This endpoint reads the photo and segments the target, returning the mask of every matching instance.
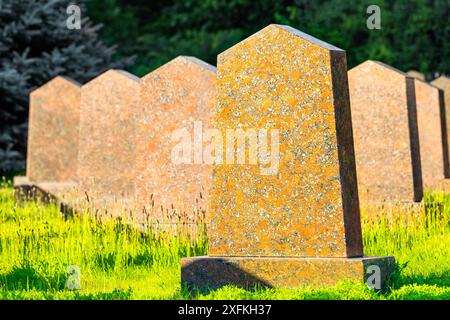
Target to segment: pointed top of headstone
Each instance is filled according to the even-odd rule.
[[[413,77],[404,72],[396,68],[377,60],[367,60],[349,70],[349,72],[360,69],[368,69],[374,67],[381,67],[386,69],[401,76],[409,78]]]
[[[41,86],[35,89],[30,93],[32,93],[36,91],[48,88],[50,86],[57,85],[55,86],[64,85],[70,85],[79,88],[81,87],[81,84],[74,80],[68,77],[58,75],[47,82]]]
[[[265,42],[270,41],[270,39],[275,39],[279,37],[285,37],[289,42],[289,39],[293,41],[297,40],[301,42],[303,41],[307,43],[329,51],[336,51],[345,52],[345,51],[324,41],[318,39],[301,31],[286,25],[271,24],[266,27],[221,53],[220,53],[218,57],[225,55],[237,49],[238,47],[247,46],[251,43],[260,42],[260,41]]]
[[[180,69],[179,65],[182,64],[193,64],[200,67],[202,69],[216,73],[216,67],[213,66],[195,57],[191,56],[178,56],[159,67],[153,71],[150,72],[141,78],[144,80],[155,75],[156,74],[164,71],[168,69],[169,68],[174,68]],[[186,78],[189,79],[189,77]]]
[[[406,73],[409,75],[414,78],[418,80],[425,81],[425,75],[422,73],[418,71],[414,70],[410,70]]]
[[[441,76],[432,81],[431,84],[443,90],[446,90],[450,88],[450,78],[446,77],[448,76],[441,75]]]
[[[85,86],[89,86],[99,81],[101,81],[106,78],[117,78],[117,75],[118,76],[131,80],[135,82],[140,82],[140,78],[124,70],[116,69],[110,69],[102,73],[85,84],[83,85]]]
[[[194,63],[202,67],[215,73],[216,71],[216,67],[204,61],[192,56],[180,56],[175,59],[183,59],[188,62]]]

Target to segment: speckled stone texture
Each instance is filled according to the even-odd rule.
[[[218,56],[218,93],[215,126],[225,135],[225,129],[248,128],[272,128],[280,130],[280,161],[278,175],[262,175],[257,165],[214,165],[212,200],[212,219],[209,230],[209,248],[211,256],[286,256],[309,257],[349,257],[362,255],[361,233],[348,92],[345,52],[286,26],[271,25]]]
[[[420,71],[413,70],[411,70],[407,72],[408,75],[416,79],[420,80],[425,81],[425,75],[419,72]]]
[[[390,273],[395,270],[395,262],[393,257],[337,258],[293,258],[271,257],[248,257],[244,258],[238,257],[195,257],[182,259],[182,283],[186,285],[191,289],[197,288],[214,290],[225,285],[233,285],[247,289],[253,289],[256,284],[266,287],[297,287],[305,285],[312,286],[331,286],[344,279],[359,281],[366,281],[371,272],[367,270],[367,266],[378,266],[380,270],[380,279],[381,289],[386,289],[386,281]]]
[[[421,201],[423,194],[415,95],[414,84],[414,79],[404,73],[377,61],[367,61],[348,71],[350,91],[354,142],[359,188],[359,194],[363,205],[385,202],[402,202]]]
[[[202,288],[206,286],[217,287],[228,283],[246,287],[255,281],[270,286],[324,285],[348,278],[360,280],[364,279],[360,217],[354,156],[345,51],[328,44],[287,26],[270,25],[218,56],[217,104],[214,121],[215,125],[224,135],[226,129],[249,128],[280,129],[280,161],[278,173],[263,176],[258,165],[245,165],[214,164],[211,198],[211,222],[209,226],[209,256],[182,259],[182,283]],[[386,257],[372,260],[382,263]]]
[[[442,76],[432,81],[431,84],[441,89],[440,95],[440,100],[442,113],[445,113],[445,123],[447,130],[447,142],[449,142],[450,140],[450,80],[448,77]],[[450,163],[448,168],[445,168],[450,171]],[[450,151],[449,149],[449,153],[450,155]]]
[[[80,191],[89,193],[94,198],[108,199],[113,198],[129,198],[134,196],[135,152],[134,136],[136,127],[135,118],[137,114],[139,97],[139,78],[121,70],[109,70],[82,86],[80,122],[80,141],[78,174],[80,183]]]
[[[172,212],[185,213],[184,222],[195,220],[199,212],[207,211],[209,207],[209,194],[211,186],[212,165],[203,163],[201,159],[194,164],[194,121],[201,122],[202,128],[201,132],[212,128],[212,120],[215,98],[216,68],[196,58],[180,56],[162,66],[142,78],[141,83],[140,116],[138,120],[136,140],[136,193],[137,201],[140,211],[144,208],[154,219],[170,221]],[[172,139],[172,132],[186,128],[192,144],[191,163],[177,163],[172,161],[172,150],[182,140]],[[203,147],[208,142],[204,140]]]
[[[27,176],[31,182],[61,182],[76,180],[78,148],[78,137],[80,110],[80,85],[71,79],[58,76],[34,91],[30,95],[29,127],[28,138],[27,167]]]
[[[422,174],[424,187],[432,189],[437,188],[442,184],[444,179],[449,177],[448,173],[449,162],[448,153],[447,130],[445,120],[445,110],[443,107],[442,95],[441,90],[423,81],[415,79],[415,87],[417,111],[417,118],[418,124]]]

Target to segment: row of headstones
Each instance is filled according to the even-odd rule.
[[[286,26],[271,25],[219,55],[217,75],[215,68],[195,58],[178,57],[140,79],[123,71],[111,70],[82,86],[59,76],[31,94],[29,141],[27,176],[31,182],[75,180],[81,190],[95,190],[105,197],[112,195],[135,198],[141,207],[181,208],[188,211],[207,207],[211,214],[209,229],[209,258],[183,259],[183,281],[189,284],[209,285],[262,282],[272,285],[297,285],[301,283],[333,283],[341,278],[361,278],[368,261],[387,270],[393,258],[363,258],[358,193],[368,201],[421,201],[424,186],[439,186],[448,176],[447,122],[442,90],[379,62],[367,61],[347,72],[345,51]],[[195,121],[214,128],[225,138],[228,129],[268,129],[279,132],[279,164],[274,172],[262,176],[259,165],[249,164],[232,165],[225,163],[204,164],[173,163],[171,133],[181,128],[192,128]],[[439,78],[437,85],[448,86],[448,78]],[[189,137],[194,140],[203,134],[201,130]],[[270,257],[291,257],[279,260]]]
[[[192,129],[195,121],[203,124],[202,132],[213,125],[213,115],[215,104],[216,71],[214,67],[192,57],[178,57],[140,79],[124,71],[110,70],[82,86],[70,79],[58,77],[32,92],[30,99],[30,111],[27,176],[31,182],[78,182],[80,190],[96,193],[101,197],[115,197],[136,198],[140,208],[152,205],[194,211],[200,207],[206,208],[211,186],[211,164],[174,164],[171,158],[175,142],[171,140],[171,132],[183,128]],[[446,114],[443,92],[434,86],[403,73],[379,62],[368,61],[348,71],[353,131],[360,197],[373,201],[421,201],[424,187],[441,187],[445,178],[449,178],[448,138],[446,118],[450,119],[450,109]],[[289,102],[294,109],[296,100],[314,81],[314,72],[309,84],[303,80],[298,91],[292,91]],[[265,101],[261,98],[253,105],[252,115],[258,107],[262,113],[266,103],[273,104],[273,98]],[[229,78],[236,91],[249,85],[239,79]],[[300,82],[297,67],[285,76],[293,77],[290,82]],[[442,77],[432,83],[443,88],[449,84],[448,78]],[[268,91],[264,87],[252,82],[250,90]],[[250,119],[243,119],[248,122],[240,125],[245,128],[255,126]],[[301,113],[316,112],[305,108]],[[218,91],[218,103],[223,99]],[[303,175],[309,168],[302,168]],[[299,57],[292,56],[292,62]]]

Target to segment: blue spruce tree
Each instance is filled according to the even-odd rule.
[[[93,24],[85,14],[85,0],[77,0],[75,4],[81,7],[81,29],[71,29],[67,27],[67,19],[71,16],[67,12],[67,7],[74,2],[65,0],[0,0],[0,173],[23,170],[25,166],[29,93],[57,75],[64,75],[83,83],[110,68],[122,68],[132,63],[133,58],[115,58],[115,48],[106,46],[98,39],[97,32],[101,26]]]

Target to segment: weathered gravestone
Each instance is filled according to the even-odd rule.
[[[33,91],[30,95],[29,128],[28,139],[27,166],[27,176],[31,182],[68,182],[76,179],[78,148],[78,140],[80,108],[80,85],[74,81],[64,77],[58,76],[39,88]]]
[[[279,161],[278,166],[272,166],[270,171],[261,171],[262,165],[214,163],[211,202],[211,222],[209,228],[209,257],[182,258],[182,283],[191,287],[214,288],[228,284],[250,287],[257,283],[269,286],[329,285],[343,279],[357,279],[362,281],[365,277],[365,268],[369,265],[380,267],[382,282],[393,261],[393,257],[363,258],[357,186],[354,158],[345,51],[286,26],[271,25],[233,47],[218,56],[217,108],[215,115],[215,126],[225,138],[227,130],[252,128],[266,130],[271,138],[270,148]],[[260,161],[265,157],[267,149],[258,145],[258,157]],[[279,137],[278,150],[272,142],[278,133]]]
[[[445,109],[442,90],[439,89],[423,81],[415,79],[415,86],[417,113],[422,173],[424,187],[433,189],[436,188],[446,188],[444,179],[450,177],[449,166],[449,160]]]
[[[411,70],[407,72],[408,75],[416,79],[420,80],[425,81],[425,75],[419,72],[420,71],[413,70]]]
[[[206,130],[211,129],[211,123],[215,99],[215,92],[216,72],[215,67],[195,58],[180,56],[169,62],[142,78],[141,83],[140,116],[138,120],[136,140],[136,174],[137,202],[141,210],[143,209],[154,218],[160,220],[173,221],[170,215],[174,212],[187,214],[187,218],[194,219],[197,212],[208,210],[212,170],[212,165],[203,158],[203,151],[208,139],[204,134]]]
[[[419,145],[414,79],[404,73],[377,61],[367,61],[348,71],[349,80],[356,163],[359,187],[359,194],[364,205],[385,202],[393,203],[404,202],[421,201],[423,194],[422,178]]]
[[[80,121],[80,142],[78,175],[80,183],[80,190],[87,193],[91,199],[102,199],[108,202],[114,199],[131,199],[134,195],[135,153],[134,136],[136,124],[135,119],[137,112],[137,105],[139,98],[139,78],[121,70],[109,70],[82,86]]]
[[[441,93],[442,97],[441,98],[444,102],[445,117],[446,121],[445,120],[447,131],[447,142],[449,142],[450,140],[450,80],[448,77],[442,76],[432,81],[431,84],[441,89]],[[450,168],[447,168],[447,170],[450,170]]]
[[[16,199],[20,201],[24,198],[39,198],[45,200],[55,200],[69,190],[73,189],[75,185],[77,166],[80,94],[80,84],[68,78],[57,76],[46,84],[33,91],[30,95],[27,164],[26,177],[14,177],[14,184]]]

